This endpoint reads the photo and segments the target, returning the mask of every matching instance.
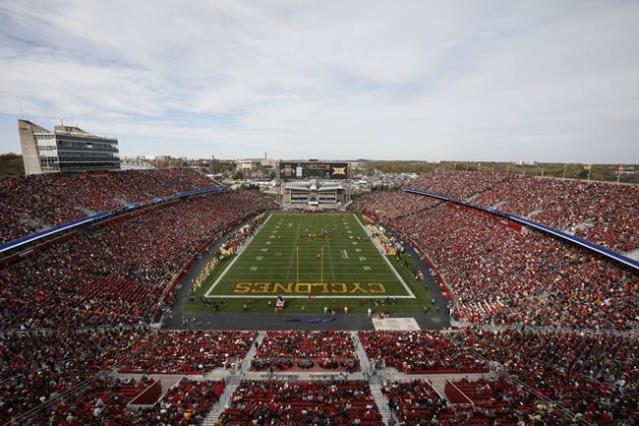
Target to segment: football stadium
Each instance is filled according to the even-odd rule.
[[[530,418],[540,424],[631,424],[636,415],[637,293],[639,286],[636,260],[625,256],[639,232],[623,218],[634,216],[639,189],[635,186],[438,169],[409,182],[403,189],[371,192],[357,197],[347,211],[284,211],[272,198],[253,189],[231,190],[194,169],[34,175],[2,178],[2,255],[0,275],[3,285],[3,402],[0,408],[3,424],[420,424],[529,424]],[[100,212],[82,216],[73,206],[83,205]],[[542,209],[535,221],[524,219],[527,212]],[[35,223],[60,223],[42,231]],[[586,214],[592,226],[578,227]],[[581,231],[571,234],[559,230],[569,226]],[[535,194],[546,194],[542,206]],[[59,198],[60,187],[71,196]],[[127,200],[123,208],[113,200]]]
[[[594,2],[322,2],[98,2],[25,0],[0,4],[0,426],[19,426],[639,426],[639,64],[637,58],[639,2]]]

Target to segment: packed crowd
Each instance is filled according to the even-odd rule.
[[[54,331],[36,331],[7,334],[0,334],[0,425],[22,414],[39,405],[46,403],[91,377],[99,371],[112,368],[131,352],[134,343],[144,331],[143,329],[121,329],[117,328],[91,331],[81,331],[69,330],[62,325]]]
[[[505,184],[510,176],[508,175],[456,170],[436,169],[423,175],[417,179],[408,183],[406,186],[438,194],[446,195],[452,198],[464,200],[469,200],[481,193],[491,191],[494,187]]]
[[[359,369],[359,362],[352,342],[350,333],[337,331],[291,331],[283,332],[269,331],[257,350],[256,355],[252,362],[252,368],[259,371],[267,370],[310,369],[317,368],[325,370],[345,370],[351,372]]]
[[[382,390],[388,399],[391,410],[397,418],[399,425],[424,425],[431,424],[445,426],[463,426],[518,425],[561,425],[572,424],[567,417],[566,413],[546,402],[537,398],[531,393],[523,390],[502,379],[495,380],[482,380],[476,383],[470,382],[457,382],[468,392],[472,392],[469,396],[452,384],[447,384],[458,393],[457,395],[446,386],[447,399],[456,403],[451,405],[437,393],[428,381],[416,380],[409,382],[395,382],[385,383]],[[477,389],[482,389],[481,399],[473,392]]]
[[[460,320],[478,323],[524,323],[534,325],[555,325],[579,328],[603,328],[626,329],[636,327],[639,322],[639,274],[628,268],[621,267],[587,251],[536,232],[516,232],[487,214],[468,209],[456,208],[447,203],[395,219],[378,208],[375,212],[387,224],[400,233],[432,261],[436,273],[445,280],[456,296],[455,315]],[[404,206],[410,211],[413,205],[421,205],[421,197],[402,193]],[[382,206],[390,202],[386,192],[379,192],[377,196],[376,206]]]
[[[49,408],[38,414],[36,423],[55,425],[74,426],[93,424],[101,424],[107,426],[114,426],[128,423],[132,417],[126,406],[137,393],[129,393],[126,389],[140,390],[144,389],[145,383],[127,382],[122,380],[105,377],[93,380],[80,392],[68,398],[61,398]]]
[[[527,176],[444,170],[437,170],[426,174],[407,186],[429,191],[442,193],[458,199],[468,199],[472,204],[484,207],[492,207],[503,212],[525,216],[529,216],[534,220],[569,232],[619,251],[627,251],[639,248],[639,185],[617,185],[609,183],[568,180]]]
[[[205,331],[187,330],[181,331],[151,333],[137,341],[134,346],[137,353],[128,359],[120,366],[119,371],[123,373],[156,374],[171,374],[202,375],[216,368],[228,366],[232,363],[237,363],[245,357],[256,336],[256,332],[224,331]]]
[[[376,191],[360,195],[353,201],[353,207],[355,210],[362,211],[375,220],[379,220],[385,223],[409,215],[424,211],[434,207],[442,202],[433,198],[425,197],[412,197],[411,202],[407,203],[407,195],[400,191]]]
[[[554,401],[559,406],[573,413],[573,422],[583,420],[594,425],[636,425],[639,421],[639,342],[635,336],[620,336],[612,334],[594,334],[586,335],[575,333],[542,334],[532,331],[511,330],[500,333],[484,332],[470,333],[464,336],[464,345],[473,348],[478,355],[499,363],[507,374],[530,388],[537,394]]]
[[[359,338],[371,360],[381,367],[392,367],[409,374],[471,374],[492,371],[485,379],[447,380],[444,394],[438,394],[428,381],[386,382],[382,388],[400,424],[482,425],[561,424],[593,424],[631,426],[639,423],[639,341],[634,337],[608,333],[546,332],[512,329],[500,333],[469,329],[461,332],[359,332]],[[106,372],[145,374],[203,375],[215,368],[237,364],[245,357],[256,336],[255,332],[227,331],[166,331],[152,332],[145,328],[107,328],[84,331],[65,330],[62,326],[58,331],[33,331],[0,335],[0,425],[51,401],[53,403],[36,413],[41,424],[73,425],[86,424],[199,424],[225,388],[223,382],[192,381],[183,379],[157,402],[137,412],[126,409],[127,404],[151,385],[151,381],[133,382],[107,377]],[[367,383],[357,381],[319,382],[269,381],[241,382],[221,419],[224,424],[268,425],[277,420],[284,424],[319,424],[331,418],[331,424],[380,424],[380,416]],[[269,356],[274,353],[284,358],[336,354],[337,358],[351,356],[353,345],[348,332],[271,332],[257,350]]]
[[[188,426],[201,424],[212,406],[217,402],[224,388],[224,381],[199,381],[184,379],[168,390],[158,403],[150,407],[143,407],[135,410],[126,408],[132,398],[123,391],[127,387],[127,383],[117,379],[106,377],[96,379],[89,383],[87,387],[71,398],[62,398],[54,405],[41,413],[34,423],[39,424],[70,426],[99,425],[109,426],[132,425],[157,425]]]
[[[409,374],[477,373],[489,371],[487,365],[483,362],[478,360],[463,346],[456,345],[444,334],[436,332],[420,331],[401,331],[385,332],[381,331],[371,332],[362,331],[358,335],[369,358],[382,366],[392,367]]]
[[[265,426],[275,424],[283,426],[311,425],[328,424],[341,426],[362,425],[381,425],[381,417],[367,382],[362,381],[298,382],[274,381],[243,381],[232,396],[230,407],[225,410],[221,417],[221,424]]]
[[[0,176],[0,243],[11,240],[36,231],[83,217],[94,212],[118,209],[134,202],[147,202],[156,197],[168,196],[178,192],[210,187],[216,184],[203,174],[190,169],[172,169],[166,170],[50,174],[25,176]]]
[[[214,194],[190,199],[150,210],[126,220],[115,221],[83,233],[14,264],[0,267],[0,328],[33,328],[58,326],[58,318],[64,318],[68,324],[78,326],[146,322],[151,319],[160,297],[175,275],[192,256],[242,222],[272,207],[270,199],[252,191],[240,191]]]

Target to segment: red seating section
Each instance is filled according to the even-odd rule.
[[[289,382],[271,381],[250,382],[246,381],[241,383],[233,395],[230,407],[221,415],[222,424],[245,425],[269,425],[275,422],[279,425],[290,426],[305,424],[326,424],[350,426],[354,424],[369,425],[381,425],[381,417],[367,382],[360,381],[338,382]]]
[[[474,323],[491,323],[500,324],[523,323],[528,325],[615,329],[624,330],[639,327],[639,320],[634,314],[636,300],[639,294],[639,274],[590,252],[537,232],[518,232],[498,221],[493,216],[450,204],[429,200],[431,207],[425,207],[424,197],[406,193],[379,191],[370,194],[358,203],[364,211],[374,211],[374,215],[403,236],[405,241],[414,245],[437,275],[438,282],[449,286],[456,299],[454,316],[459,320]],[[398,216],[394,205],[401,205],[406,214]]]
[[[477,360],[467,349],[452,343],[448,337],[441,333],[424,331],[414,332],[400,331],[402,332],[360,332],[359,336],[370,360],[383,360],[386,365],[410,374],[478,373],[488,371],[488,367],[482,362]]]
[[[585,238],[620,251],[626,251],[639,247],[639,185],[616,185],[612,183],[590,182],[516,175],[446,170],[434,170],[407,185],[427,191],[442,193],[458,199],[464,199],[474,196],[471,203],[483,207],[496,206],[496,210],[525,216],[535,212],[534,220],[581,235]]]
[[[285,332],[269,331],[259,347],[252,362],[252,366],[256,371],[269,369],[278,370],[342,370],[351,372],[359,369],[359,362],[352,342],[350,333],[337,331],[289,331]]]
[[[52,424],[64,426],[77,426],[93,424],[98,424],[108,426],[135,425],[159,425],[186,426],[194,424],[201,424],[205,416],[218,399],[224,388],[224,382],[218,381],[195,381],[184,379],[170,389],[157,404],[150,409],[142,409],[135,412],[126,408],[129,399],[121,393],[126,392],[137,385],[124,384],[116,379],[99,379],[94,381],[78,395],[73,398],[64,399],[54,406],[49,407],[35,419],[34,424]],[[159,383],[150,388],[158,387]]]
[[[189,330],[181,331],[152,333],[139,340],[133,348],[140,351],[120,367],[119,371],[123,373],[168,374],[203,374],[216,368],[223,367],[228,363],[235,362],[244,358],[256,336],[256,332],[222,331],[201,331]]]
[[[143,214],[124,221],[114,222],[71,239],[15,264],[0,267],[0,308],[0,318],[5,329],[19,326],[33,328],[58,326],[58,320],[63,317],[68,325],[77,327],[110,324],[148,322],[161,302],[161,297],[174,277],[193,256],[239,223],[273,206],[271,199],[251,191],[213,194],[176,203],[147,211]]]
[[[113,329],[82,331],[68,330],[63,327],[56,331],[44,331],[9,334],[0,334],[0,424],[4,424],[8,420],[29,410],[48,400],[51,396],[65,392],[102,370],[110,368],[129,354],[131,342],[140,336],[138,331]],[[128,398],[132,395],[128,393],[123,397]]]
[[[105,211],[125,207],[128,203],[149,201],[155,197],[167,196],[175,193],[209,187],[216,184],[203,174],[189,169],[79,173],[70,173],[23,176],[0,176],[0,221],[3,225],[0,229],[0,243],[11,240],[47,227],[57,225],[84,217],[90,212]]]
[[[155,382],[140,392],[137,393],[135,397],[130,400],[130,404],[141,405],[151,405],[156,403],[160,397],[162,393],[162,387],[160,381],[155,381]]]

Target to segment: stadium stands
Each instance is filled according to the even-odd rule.
[[[66,328],[63,323],[54,331],[35,331],[20,333],[0,334],[0,424],[39,405],[73,388],[99,371],[110,368],[116,365],[132,351],[132,343],[144,330],[115,328],[102,330],[80,331]]]
[[[449,403],[437,393],[429,382],[422,380],[416,380],[409,382],[394,382],[385,384],[383,391],[390,401],[391,409],[402,424],[435,424],[444,426],[471,425],[475,426],[537,424],[557,425],[566,424],[565,413],[550,406],[544,405],[544,401],[538,400],[532,395],[502,380],[483,380],[476,382],[463,381],[455,383],[447,382],[446,393]],[[477,389],[481,389],[484,399],[480,399],[476,393]]]
[[[214,369],[236,363],[244,358],[256,335],[256,332],[214,331],[201,331],[188,330],[182,331],[152,333],[142,338],[135,343],[134,350],[139,349],[138,353],[122,364],[119,369],[120,373],[202,375]]]
[[[77,236],[40,253],[0,270],[0,281],[4,284],[0,290],[0,316],[4,328],[16,327],[31,328],[56,326],[58,317],[78,326],[92,326],[107,324],[148,322],[151,318],[157,303],[163,291],[189,258],[239,224],[272,206],[270,199],[248,192],[230,192],[195,198],[150,210],[124,221],[116,221]]]
[[[456,317],[473,325],[460,331],[362,331],[354,342],[351,333],[336,331],[268,331],[257,346],[255,331],[151,330],[149,326],[158,308],[170,303],[174,283],[198,253],[247,220],[275,206],[270,199],[251,191],[227,191],[150,208],[73,234],[69,238],[0,266],[0,424],[75,425],[167,424],[176,425],[202,424],[209,413],[221,412],[220,423],[243,425],[298,424],[379,425],[391,414],[397,424],[482,425],[575,424],[632,426],[639,423],[639,343],[637,339],[639,278],[635,272],[536,232],[519,232],[482,213],[397,191],[376,192],[360,197],[355,207],[391,227],[419,250],[443,283],[450,287]],[[578,182],[436,170],[413,183],[418,187],[525,215],[574,231],[620,250],[636,247],[637,188]],[[0,240],[96,211],[211,184],[203,175],[192,171],[157,171],[116,174],[105,173],[0,179]],[[130,403],[149,390],[153,391],[139,410],[133,410]],[[245,236],[237,235],[226,246],[234,251]],[[26,202],[11,191],[28,189]],[[250,359],[252,371],[236,371]],[[367,358],[378,366],[377,371],[363,364]],[[69,197],[54,196],[68,190]]]
[[[387,225],[400,233],[417,247],[457,297],[455,315],[457,319],[477,323],[556,325],[577,328],[594,328],[630,329],[637,326],[637,295],[639,291],[639,276],[636,272],[603,259],[584,250],[535,232],[517,232],[492,217],[472,210],[456,208],[446,202],[424,210],[422,197],[404,193],[379,192],[374,202],[361,204],[361,208],[369,210]],[[401,204],[412,213],[396,218],[393,206],[388,209],[383,207],[397,202],[397,196],[402,198]]]
[[[108,172],[33,175],[27,176],[0,176],[0,243],[8,241],[44,228],[81,218],[92,212],[111,210],[121,208],[130,203],[149,201],[156,197],[167,196],[178,192],[210,187],[215,183],[204,175],[194,170],[184,169]]]
[[[198,381],[183,379],[176,385],[167,391],[160,401],[151,408],[144,408],[136,411],[127,409],[127,404],[132,401],[131,393],[127,394],[131,385],[118,379],[108,378],[101,378],[93,381],[77,396],[73,398],[64,398],[41,414],[36,423],[75,426],[98,424],[108,426],[115,426],[128,424],[151,425],[167,425],[184,426],[200,424],[213,404],[218,400],[224,388],[224,382],[216,381]]]
[[[473,204],[483,207],[494,207],[499,211],[525,216],[531,216],[536,221],[558,228],[619,251],[629,251],[639,247],[639,185],[617,185],[610,183],[581,181],[476,172],[437,170],[424,175],[409,186],[428,191],[442,193],[458,199],[470,199]]]
[[[252,367],[256,370],[281,370],[300,369],[345,370],[351,372],[359,368],[358,361],[351,339],[350,332],[327,331],[309,332],[299,331],[281,332],[269,331],[259,347],[256,356],[252,362]]]
[[[621,336],[610,334],[585,335],[577,333],[541,333],[530,331],[509,330],[501,333],[483,332],[467,335],[464,344],[477,350],[478,354],[501,364],[511,376],[532,389],[536,393],[550,399],[591,424],[613,424],[614,419],[618,420],[617,424],[632,424],[639,419],[638,397],[639,393],[639,372],[638,366],[639,342],[635,335]]]
[[[321,382],[243,381],[232,396],[230,407],[221,415],[222,424],[245,425],[268,425],[275,424],[286,426],[310,424],[359,425],[381,425],[381,418],[367,382],[359,381],[337,381]]]
[[[475,373],[488,371],[487,365],[470,354],[464,347],[454,346],[448,337],[442,333],[425,331],[413,332],[400,331],[394,332],[363,332],[358,334],[370,360],[380,360],[388,367],[393,367],[401,371],[411,374]]]

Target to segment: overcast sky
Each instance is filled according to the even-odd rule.
[[[25,117],[50,129],[62,118],[92,132],[118,137],[122,155],[170,154],[175,156],[233,158],[262,156],[265,151],[273,158],[519,160],[639,163],[639,1],[596,1],[362,1],[114,1],[0,0],[0,152],[19,152],[17,125],[21,106]]]

